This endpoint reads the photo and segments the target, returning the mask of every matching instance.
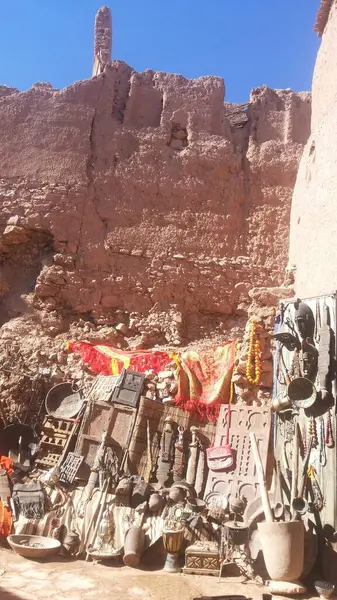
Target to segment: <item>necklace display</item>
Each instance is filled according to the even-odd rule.
[[[252,322],[250,331],[248,357],[246,369],[246,376],[249,383],[253,385],[257,385],[260,383],[261,375],[261,346],[259,341],[256,336],[256,332],[257,324],[254,322]],[[254,372],[254,375],[251,373]]]
[[[333,448],[334,446],[334,440],[332,428],[331,409],[330,407],[327,414],[326,432],[325,441],[327,447],[329,448]]]

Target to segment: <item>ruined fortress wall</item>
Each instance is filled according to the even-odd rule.
[[[318,54],[314,73],[312,93],[313,97],[311,134],[304,151],[297,178],[292,205],[291,216],[290,262],[296,266],[296,293],[303,297],[334,292],[337,288],[337,252],[336,247],[337,225],[337,68],[336,60],[337,48],[337,5],[335,1],[331,5],[330,14],[322,38],[322,43]]]
[[[253,90],[247,110],[224,103],[224,82],[215,76],[189,80],[177,75],[148,71],[137,73],[122,62],[112,62],[99,76],[58,91],[42,83],[25,92],[0,87],[0,215],[2,259],[5,263],[14,252],[24,260],[30,240],[38,233],[50,236],[52,249],[40,270],[25,287],[35,294],[35,308],[49,312],[66,310],[88,315],[102,325],[115,322],[114,310],[122,308],[137,319],[171,310],[179,316],[180,334],[162,323],[166,340],[177,344],[230,329],[238,316],[246,314],[251,300],[247,292],[252,288],[281,285],[287,257],[290,202],[300,156],[309,133],[311,105],[310,94],[264,88]],[[8,297],[12,283],[2,281],[3,298],[11,317]]]

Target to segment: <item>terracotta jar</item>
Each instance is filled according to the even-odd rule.
[[[276,522],[266,522],[258,523],[258,529],[265,562],[266,567],[269,575],[272,580],[281,581],[293,581],[297,579],[301,576],[303,570],[304,556],[304,527],[302,521]]]
[[[123,561],[125,565],[135,568],[139,566],[141,555],[144,549],[145,541],[145,534],[141,527],[133,525],[128,531],[125,537],[124,546],[124,554]]]

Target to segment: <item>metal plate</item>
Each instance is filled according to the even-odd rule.
[[[50,389],[46,397],[45,404],[46,412],[55,418],[60,419],[71,419],[77,415],[82,407],[84,401],[81,397],[79,392],[73,392],[73,387],[71,382],[65,382],[57,385]]]

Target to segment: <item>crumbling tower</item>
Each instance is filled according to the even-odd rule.
[[[96,15],[94,31],[94,59],[92,76],[96,76],[103,72],[105,67],[111,60],[112,34],[112,21],[111,12],[108,7],[104,6],[99,9]]]

